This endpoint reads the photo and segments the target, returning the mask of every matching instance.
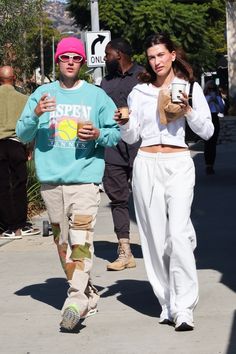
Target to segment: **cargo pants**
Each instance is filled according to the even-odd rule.
[[[92,183],[88,184],[56,185],[43,184],[41,187],[41,194],[46,206],[52,228],[55,243],[57,247],[60,260],[69,284],[68,294],[62,309],[62,314],[66,307],[72,304],[76,304],[79,310],[81,317],[86,316],[87,312],[96,307],[99,296],[97,290],[93,285],[90,277],[90,273],[93,262],[94,249],[93,242],[94,228],[100,200],[100,194],[98,185]]]

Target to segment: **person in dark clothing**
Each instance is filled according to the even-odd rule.
[[[20,142],[16,136],[15,129],[16,123],[27,101],[28,97],[16,91],[14,87],[15,77],[13,68],[9,66],[2,66],[0,70],[0,155],[0,222],[1,228],[4,232],[0,235],[0,239],[20,239],[24,236],[40,234],[40,230],[32,226],[32,224],[27,222],[27,165],[26,167],[27,155],[26,146]]]
[[[114,230],[118,239],[118,258],[107,265],[107,270],[122,270],[126,268],[132,268],[136,266],[135,261],[130,248],[130,223],[129,208],[130,182],[132,175],[133,162],[140,144],[140,142],[130,145],[121,140],[115,147],[105,149],[105,171],[103,181],[104,190],[111,201],[111,209],[114,226]],[[110,41],[107,45],[105,51],[105,61],[108,74],[102,79],[101,86],[112,99],[118,108],[120,107],[127,106],[127,98],[132,89],[138,82],[137,75],[143,71],[143,67],[132,61],[132,49],[128,41],[124,39],[118,38]]]
[[[213,80],[209,80],[206,84],[204,89],[204,93],[208,103],[211,112],[212,120],[214,127],[214,133],[210,139],[204,142],[204,154],[206,169],[206,174],[211,175],[215,173],[214,169],[214,165],[216,156],[216,147],[220,129],[219,113],[224,113],[224,102],[220,94],[217,86]]]

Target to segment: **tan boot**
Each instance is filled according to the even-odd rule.
[[[129,239],[125,238],[121,238],[119,241],[118,248],[118,258],[113,262],[108,264],[107,266],[107,270],[111,270],[116,271],[124,270],[126,268],[132,268],[136,267],[135,259],[134,258],[131,252]]]

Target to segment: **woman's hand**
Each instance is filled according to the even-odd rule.
[[[115,112],[113,120],[114,119],[119,125],[123,125],[127,123],[129,119],[130,118],[122,118],[122,115],[120,111],[119,110],[118,108]]]
[[[192,108],[189,104],[188,97],[188,96],[185,92],[181,92],[182,96],[181,99],[182,103],[179,104],[183,111],[183,114],[185,114],[193,109]]]

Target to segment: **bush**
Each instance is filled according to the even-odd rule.
[[[45,206],[40,193],[40,184],[36,176],[34,162],[33,158],[27,162],[28,179],[27,180],[27,188],[28,208],[28,217],[30,218],[35,215],[36,215],[45,210]]]

